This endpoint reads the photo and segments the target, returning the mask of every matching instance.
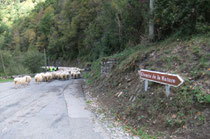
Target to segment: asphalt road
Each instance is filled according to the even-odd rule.
[[[56,80],[49,83],[45,83],[37,84],[32,81],[30,85],[26,87],[15,88],[13,82],[3,83],[0,84],[0,139],[109,139],[110,137],[95,118],[93,114],[88,110],[86,108],[86,104],[81,86],[83,81],[81,80],[76,80],[58,81]]]

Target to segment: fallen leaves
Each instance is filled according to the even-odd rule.
[[[201,112],[197,112],[197,115],[201,115]]]
[[[173,114],[172,117],[174,119],[178,116],[175,114]]]

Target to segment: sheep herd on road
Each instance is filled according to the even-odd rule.
[[[67,80],[71,77],[72,79],[76,79],[81,77],[81,72],[85,70],[78,68],[68,68],[68,69],[56,71],[43,73],[39,73],[34,76],[34,79],[36,83],[47,82],[49,82],[53,80]],[[20,77],[14,78],[14,82],[16,89],[18,85],[24,85],[22,86],[29,85],[32,79],[30,76],[23,76],[25,77]]]

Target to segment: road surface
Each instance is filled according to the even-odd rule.
[[[49,83],[43,82],[45,83],[37,84],[32,81],[30,85],[26,87],[15,88],[13,82],[3,83],[0,84],[0,139],[109,139],[110,137],[98,122],[90,111],[86,109],[86,104],[81,86],[83,81],[81,80],[76,80],[58,81],[56,80]]]

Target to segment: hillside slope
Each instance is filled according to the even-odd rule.
[[[202,139],[210,138],[210,116],[209,118],[210,110],[210,59],[210,35],[192,37],[194,38],[186,41],[182,41],[178,39],[169,39],[160,43],[149,46],[140,45],[134,48],[126,50],[111,57],[119,60],[120,64],[115,67],[110,75],[102,79],[100,77],[100,60],[92,64],[92,72],[88,74],[89,92],[92,92],[92,96],[97,98],[103,106],[112,112],[116,119],[120,119],[127,129],[133,133],[142,136],[142,129],[149,134],[159,138],[197,138]],[[165,86],[155,83],[149,82],[149,91],[144,93],[144,80],[139,79],[138,70],[140,69],[145,69],[178,74],[185,79],[184,84],[177,88],[171,87],[171,95],[167,98],[165,94]]]
[[[147,42],[150,37],[148,36],[149,30],[148,24],[152,17],[154,22],[154,41],[164,40],[173,34],[186,39],[196,34],[202,34],[210,32],[209,8],[210,0],[188,0],[184,2],[181,0],[154,0],[154,14],[150,13],[150,1],[148,0],[101,0],[84,0],[80,1],[76,0],[0,0],[0,54],[5,64],[5,69],[0,66],[0,76],[28,73],[34,73],[39,72],[39,66],[44,64],[58,66],[67,66],[72,65],[73,61],[80,63],[91,62],[103,57],[107,57],[121,52],[125,49],[131,48],[143,42]],[[44,58],[44,53],[46,53],[46,61],[39,60]],[[18,64],[18,68],[14,67]]]

